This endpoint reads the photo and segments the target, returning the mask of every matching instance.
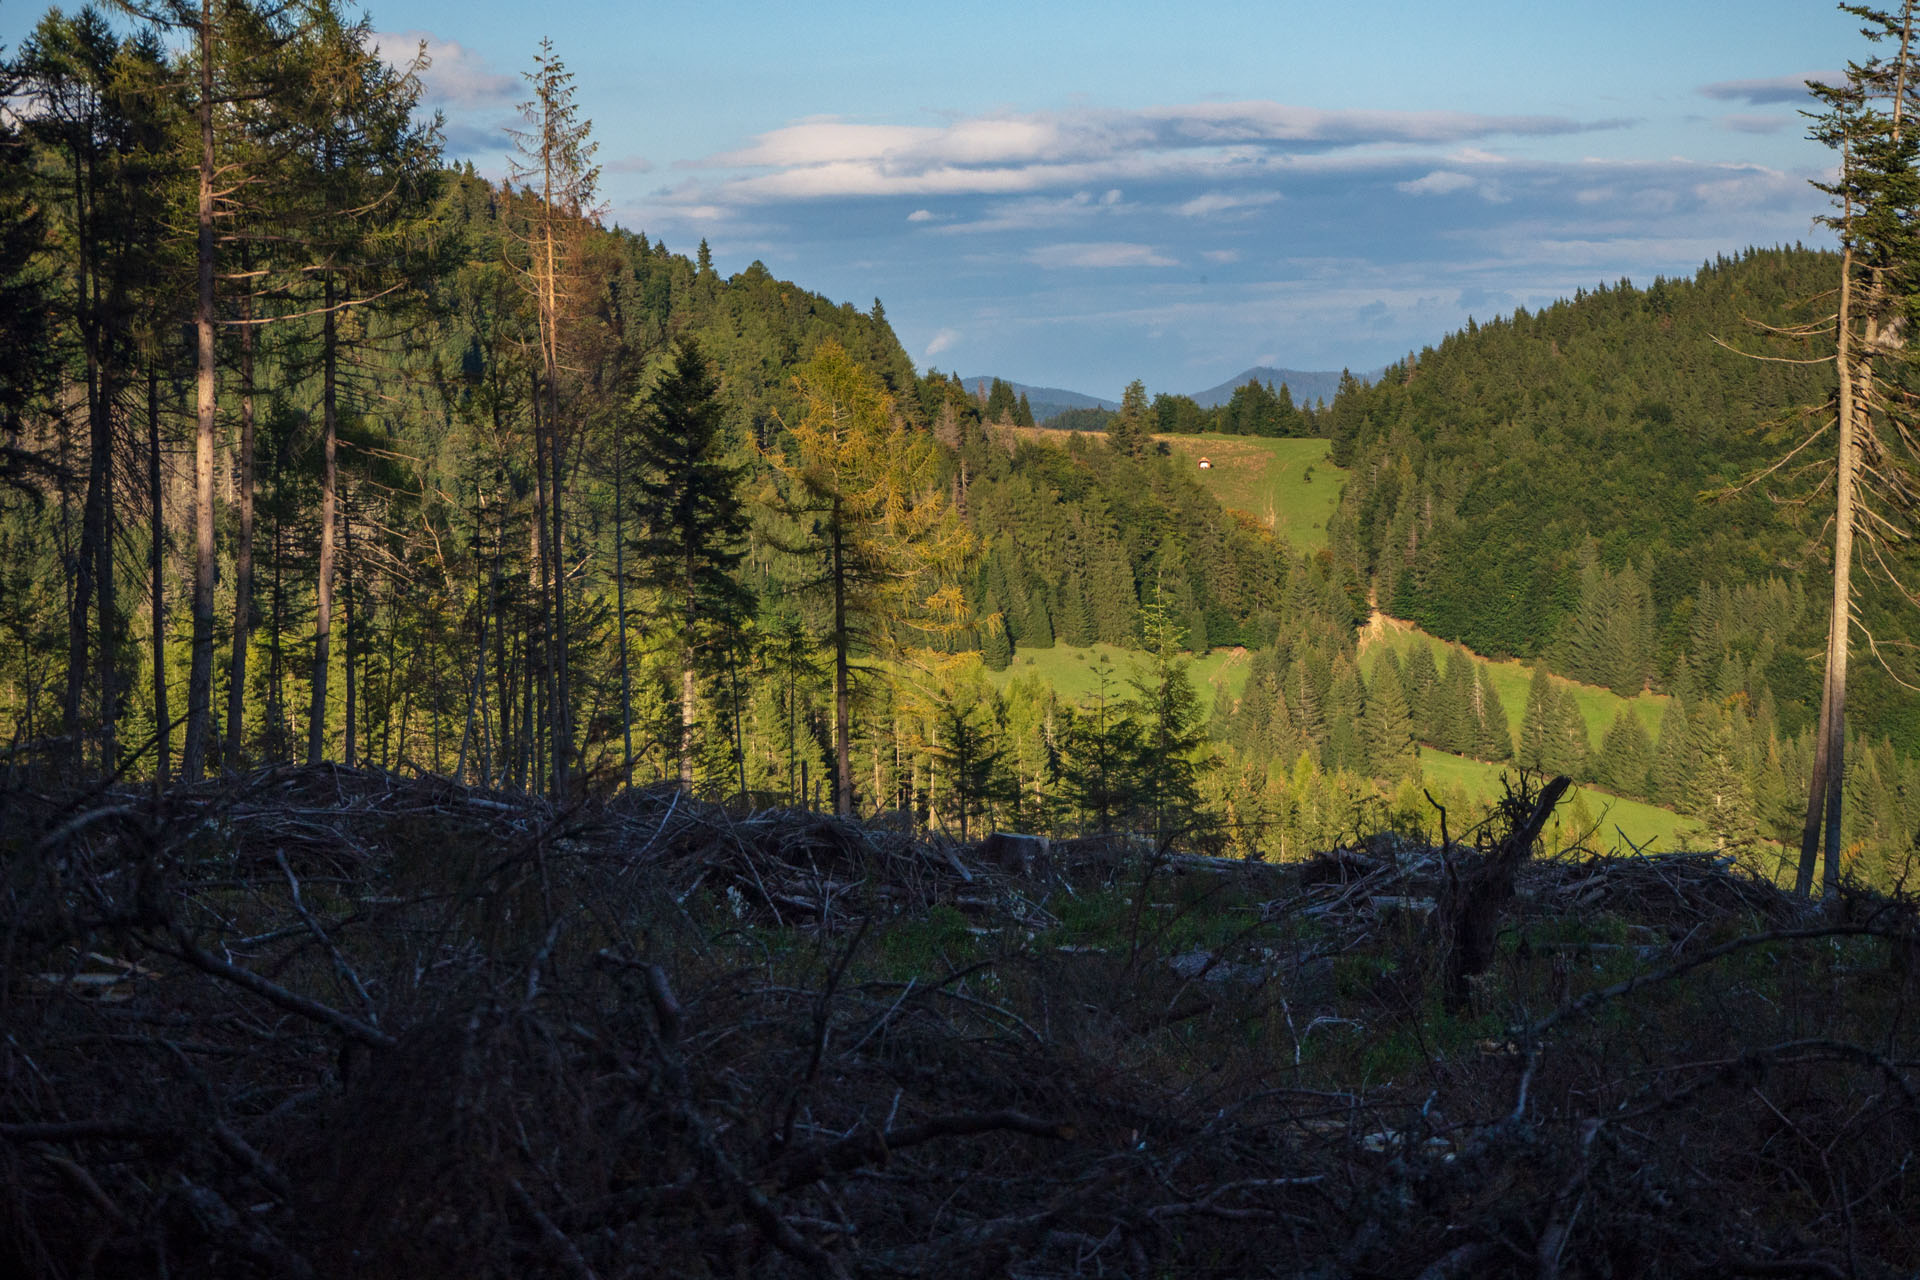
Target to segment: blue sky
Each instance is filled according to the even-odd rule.
[[[1825,150],[1805,140],[1800,80],[1865,55],[1855,24],[1826,4],[1784,0],[1596,4],[1416,3],[1081,3],[629,4],[392,0],[369,11],[394,52],[428,40],[431,100],[447,114],[449,151],[497,175],[523,72],[543,35],[571,68],[601,145],[602,191],[614,219],[689,253],[704,236],[724,273],[762,259],[775,273],[864,308],[877,296],[917,363],[1114,396],[1134,376],[1156,390],[1198,390],[1259,362],[1302,368],[1375,367],[1478,317],[1541,304],[1597,281],[1692,272],[1703,259],[1752,244],[1815,240],[1823,199],[1806,184],[1829,164]],[[0,40],[15,43],[41,7],[2,0]]]

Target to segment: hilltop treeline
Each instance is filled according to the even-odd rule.
[[[1253,381],[1237,386],[1228,400],[1215,406],[1203,406],[1190,396],[1161,392],[1146,401],[1144,384],[1136,380],[1124,393],[1144,408],[1150,432],[1162,434],[1193,434],[1216,433],[1269,437],[1314,437],[1325,433],[1318,414],[1325,406],[1296,405],[1288,386]],[[1042,425],[1056,429],[1104,432],[1117,414],[1103,408],[1069,409],[1049,417]],[[1029,409],[1025,421],[1009,395],[1004,415],[997,413],[991,396],[985,405],[988,421],[1008,421],[1018,425],[1033,425]],[[1355,381],[1349,375],[1342,385]]]

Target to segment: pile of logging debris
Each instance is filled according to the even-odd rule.
[[[1384,835],[1287,866],[1231,863],[1116,840],[969,846],[803,812],[733,813],[658,789],[562,812],[537,799],[328,766],[278,770],[166,794],[0,795],[0,1272],[41,1276],[1349,1276],[1906,1275],[1917,1271],[1914,916],[1908,903],[1846,892],[1814,911],[1717,855],[1531,857],[1551,796],[1528,787],[1471,843]]]

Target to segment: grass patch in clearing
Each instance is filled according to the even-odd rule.
[[[1312,554],[1327,545],[1326,524],[1338,505],[1348,474],[1330,461],[1330,441],[1323,438],[1274,438],[1219,434],[1198,435],[1156,435],[1153,440],[1192,462],[1195,479],[1226,509],[1245,515],[1287,542],[1294,550]],[[1076,433],[1105,438],[1103,432],[1077,433],[1048,428],[1010,428],[1022,440],[1063,446]],[[1200,470],[1198,460],[1204,455],[1213,466]]]
[[[1062,700],[1075,705],[1095,694],[1101,669],[1108,672],[1113,696],[1124,699],[1136,696],[1128,680],[1146,667],[1147,654],[1104,643],[1082,647],[1057,644],[1049,649],[1017,649],[1007,670],[984,673],[996,689],[1004,690],[1014,679],[1037,678],[1051,686]],[[1189,672],[1202,703],[1203,716],[1210,715],[1216,695],[1223,691],[1230,697],[1239,697],[1249,673],[1248,651],[1239,647],[1214,649],[1202,657],[1189,660]]]
[[[1347,478],[1345,471],[1330,462],[1330,441],[1318,438],[1272,438],[1212,434],[1155,436],[1155,440],[1195,460],[1195,477],[1223,507],[1247,515],[1283,539],[1296,550],[1311,553],[1327,545],[1326,524],[1337,507]],[[1204,456],[1213,464],[1207,469],[1198,469],[1198,459]]]
[[[1591,840],[1602,849],[1629,852],[1621,840],[1622,831],[1634,846],[1653,852],[1667,852],[1704,847],[1706,840],[1697,824],[1675,812],[1584,786],[1577,786],[1568,793],[1548,829],[1545,842],[1555,851],[1571,843],[1578,832],[1571,827],[1576,800],[1583,801],[1588,814],[1601,823]],[[1422,747],[1420,751],[1421,774],[1427,786],[1437,792],[1443,787],[1464,793],[1475,808],[1473,815],[1450,815],[1457,829],[1493,806],[1502,797],[1501,771],[1514,772],[1516,766],[1494,764]]]
[[[1413,624],[1381,615],[1378,623],[1370,627],[1363,642],[1362,666],[1369,679],[1383,645],[1391,647],[1403,664],[1413,649],[1424,645],[1432,651],[1436,667],[1444,672],[1448,649],[1460,649],[1488,673],[1507,713],[1510,735],[1516,744],[1535,667],[1517,660],[1494,661],[1423,631]],[[1660,723],[1669,697],[1645,692],[1627,700],[1607,689],[1553,677],[1563,688],[1571,690],[1584,718],[1592,750],[1597,753],[1620,708],[1630,705],[1639,716],[1651,740],[1657,741]]]

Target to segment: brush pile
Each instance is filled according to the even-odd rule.
[[[1910,1275],[1920,1268],[1915,1202],[1920,954],[1909,904],[1845,892],[1811,910],[1720,856],[1530,858],[1525,819],[1543,797],[1525,790],[1473,845],[1388,835],[1287,866],[1239,864],[1095,841],[1048,849],[1044,867],[1008,868],[979,849],[798,811],[741,816],[658,789],[562,812],[539,800],[333,767],[282,769],[168,794],[0,794],[0,1272],[40,1276],[1375,1276]]]

